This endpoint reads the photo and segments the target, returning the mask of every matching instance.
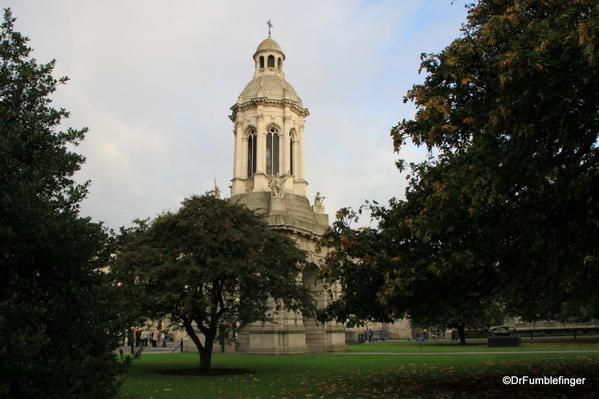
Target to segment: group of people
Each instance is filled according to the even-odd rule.
[[[377,332],[373,331],[370,327],[366,332],[365,334],[365,338],[364,340],[368,342],[384,341],[387,339],[387,335],[385,330],[382,330],[382,329]]]
[[[128,337],[128,346],[133,346],[134,343],[135,347],[145,346],[150,346],[155,347],[159,346],[166,347],[168,341],[173,342],[173,334],[168,332],[168,330],[159,331],[155,330],[147,329],[136,329],[132,328],[129,332]]]

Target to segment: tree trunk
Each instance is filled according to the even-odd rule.
[[[215,334],[210,333],[207,335],[205,335],[205,340],[203,348],[199,350],[200,358],[200,368],[202,371],[211,370],[211,360],[213,349],[213,345],[215,337]]]
[[[206,371],[211,369],[211,359],[212,351],[210,351],[205,348],[203,348],[199,350],[200,358],[200,368],[202,371]]]
[[[211,359],[213,347],[215,336],[215,330],[210,329],[208,334],[204,335],[205,341],[203,345],[192,327],[191,322],[184,322],[185,329],[188,335],[197,347],[200,358],[200,368],[203,372],[211,369]]]
[[[224,325],[220,325],[219,328],[219,333],[218,335],[219,343],[221,347],[221,352],[224,353],[225,353],[226,332],[226,329]]]
[[[463,325],[461,325],[457,327],[458,333],[460,340],[460,345],[464,345],[466,344],[465,333],[465,326]]]

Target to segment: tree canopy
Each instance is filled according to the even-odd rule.
[[[149,318],[167,317],[175,325],[183,327],[200,352],[200,367],[205,370],[210,368],[214,339],[224,331],[235,332],[250,322],[271,320],[278,311],[300,311],[307,315],[314,314],[315,304],[308,289],[303,286],[299,277],[306,262],[305,253],[298,249],[290,238],[269,228],[263,220],[245,207],[208,195],[192,197],[183,201],[181,209],[174,213],[168,212],[149,222],[140,222],[137,229],[129,233],[115,260],[114,271],[122,282],[130,286],[135,300],[143,303]]]
[[[598,57],[599,7],[596,1],[584,0],[570,2],[526,0],[501,2],[481,1],[471,8],[462,36],[439,54],[424,55],[422,66],[428,75],[423,84],[415,85],[405,98],[415,102],[418,110],[415,120],[404,121],[394,128],[392,134],[398,151],[408,139],[438,152],[437,159],[412,168],[416,180],[406,194],[407,200],[421,202],[419,214],[412,218],[415,232],[421,236],[444,239],[461,252],[470,254],[490,273],[495,274],[494,287],[502,291],[511,309],[526,317],[559,317],[563,303],[582,298],[590,304],[597,304],[596,290],[588,283],[598,276],[599,203],[597,199],[599,183],[599,151],[597,144],[599,129],[599,98],[594,94],[599,87]],[[597,316],[597,306],[594,310],[578,309],[579,317]]]
[[[52,108],[50,96],[67,78],[55,79],[52,75],[54,61],[40,65],[30,55],[27,38],[14,30],[14,20],[9,9],[5,10],[0,32],[0,334],[0,398],[105,398],[113,396],[118,386],[116,378],[121,368],[111,351],[117,346],[120,320],[107,276],[98,270],[108,262],[108,236],[100,225],[78,215],[79,204],[86,194],[88,184],[76,184],[72,177],[84,161],[82,156],[69,150],[67,146],[77,145],[84,137],[86,129],[59,129],[61,122],[69,115],[67,110]]]
[[[459,38],[438,54],[423,54],[421,68],[426,74],[424,83],[414,85],[404,98],[417,106],[414,120],[404,120],[391,130],[396,152],[409,143],[426,146],[432,155],[427,161],[410,165],[411,174],[405,200],[394,200],[373,213],[379,224],[374,247],[385,261],[372,264],[369,272],[381,276],[379,287],[368,286],[376,292],[378,304],[394,304],[393,314],[403,311],[412,316],[418,312],[412,300],[427,292],[435,293],[428,314],[443,314],[436,305],[442,298],[447,306],[471,297],[468,308],[495,308],[530,319],[574,317],[580,319],[599,316],[599,298],[593,282],[599,277],[597,241],[599,237],[599,159],[598,138],[599,126],[598,69],[599,4],[593,0],[559,1],[534,0],[502,1],[482,0],[470,6],[468,19]],[[408,166],[401,160],[397,164],[401,171]],[[365,257],[356,258],[366,266]]]
[[[321,319],[333,318],[351,325],[361,324],[365,321],[389,322],[406,317],[410,318],[413,326],[428,327],[457,328],[462,345],[465,341],[465,328],[484,328],[496,322],[502,309],[489,295],[489,280],[481,272],[481,268],[470,259],[460,256],[439,242],[432,243],[414,236],[408,219],[414,212],[409,202],[391,200],[391,207],[382,207],[375,203],[369,204],[368,209],[377,224],[376,228],[363,228],[355,229],[350,226],[359,220],[359,213],[346,209],[340,211],[336,221],[323,237],[321,244],[330,248],[322,273],[326,281],[332,283],[332,291],[340,285],[341,293],[321,314]],[[450,269],[440,267],[447,266],[453,261]]]

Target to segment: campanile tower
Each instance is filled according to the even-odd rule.
[[[312,265],[299,276],[305,286],[311,290],[321,307],[327,305],[327,296],[317,277],[317,268],[322,258],[316,250],[316,243],[328,226],[328,215],[324,213],[323,197],[317,194],[312,205],[306,195],[308,183],[304,175],[304,120],[309,114],[293,87],[285,80],[284,65],[287,59],[281,47],[270,35],[258,45],[253,57],[254,65],[254,77],[245,87],[232,107],[230,118],[234,124],[234,161],[230,200],[244,205],[262,215],[271,227],[289,234],[306,253]],[[275,323],[253,323],[242,330],[238,340],[238,351],[261,353],[281,353],[320,352],[342,350],[345,346],[345,331],[343,326],[336,323],[320,324],[297,313],[282,311],[277,314]]]
[[[253,56],[255,69],[253,79],[248,83],[239,96],[236,104],[231,107],[232,112],[231,119],[235,124],[234,130],[235,138],[234,177],[232,181],[231,195],[271,191],[273,183],[278,183],[285,192],[305,196],[307,183],[304,178],[303,151],[304,118],[310,114],[291,85],[285,80],[284,65],[286,57],[278,43],[270,37],[260,43]]]

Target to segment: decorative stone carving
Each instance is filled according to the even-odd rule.
[[[284,198],[285,191],[284,188],[285,181],[288,179],[288,175],[281,176],[277,175],[270,178],[269,185],[271,189],[271,193],[273,197],[278,198]]]
[[[218,199],[221,199],[221,191],[217,183],[217,181],[215,177],[214,179],[214,197]]]
[[[493,326],[489,328],[489,331],[492,336],[512,336],[516,334],[516,328],[512,326],[502,325],[498,325],[500,326]]]
[[[326,197],[325,196],[321,196],[320,192],[317,192],[314,199],[313,211],[316,213],[325,213],[325,209],[323,203]]]

